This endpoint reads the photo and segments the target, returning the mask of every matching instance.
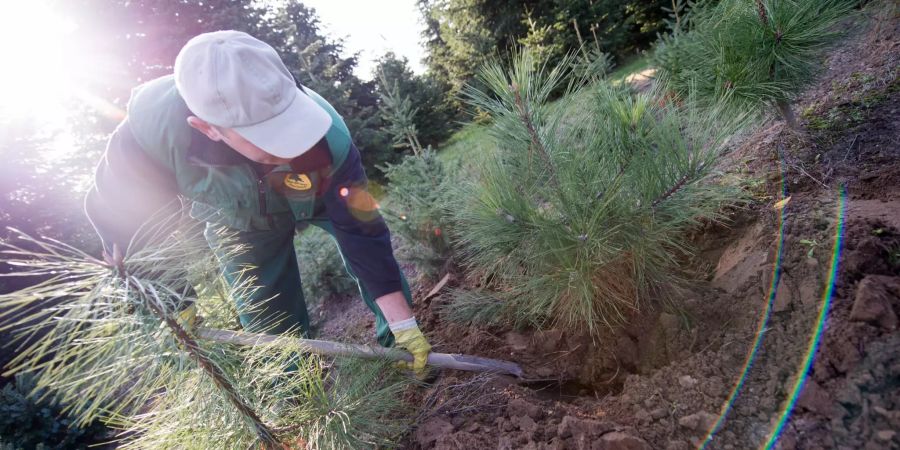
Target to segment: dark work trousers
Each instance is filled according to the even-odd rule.
[[[251,287],[234,290],[241,323],[246,330],[278,334],[289,332],[308,338],[309,318],[301,282],[298,262],[293,243],[297,227],[304,228],[306,224],[290,221],[275,229],[259,231],[243,231],[227,230],[229,245],[221,245],[221,225],[207,224],[205,235],[211,246],[216,251],[223,268],[226,281],[233,287],[245,282]],[[343,254],[342,259],[348,273],[357,283],[364,302],[375,315],[376,338],[380,345],[387,347],[393,346],[393,338],[383,314],[372,296],[358,280]],[[320,228],[333,236],[334,232],[328,217],[314,217],[306,222]],[[402,292],[411,306],[412,300],[407,280],[402,276]],[[236,255],[230,254],[228,249],[234,244],[243,246],[244,250]]]

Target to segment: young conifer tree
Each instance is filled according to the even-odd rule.
[[[16,332],[17,356],[6,369],[10,372],[30,372],[38,376],[37,388],[53,392],[81,424],[98,419],[124,432],[117,439],[121,448],[315,448],[372,447],[389,443],[404,426],[399,392],[404,386],[387,363],[329,362],[305,352],[297,342],[286,337],[274,345],[242,347],[199,340],[178,313],[195,301],[206,327],[234,328],[236,311],[232,297],[253,288],[253,278],[228,288],[198,224],[180,214],[158,221],[133,241],[121,267],[114,268],[62,242],[21,235],[1,247],[5,262],[18,270],[10,275],[32,277],[39,281],[26,289],[0,296],[0,330]],[[228,246],[230,253],[243,251],[238,246]]]
[[[732,111],[758,110],[765,105],[775,106],[788,125],[795,130],[799,127],[790,105],[805,86],[812,82],[822,65],[823,52],[843,34],[838,22],[848,17],[857,2],[850,0],[723,0],[717,4],[701,3],[692,9],[685,24],[679,24],[671,35],[662,39],[655,55],[655,61],[663,78],[668,80],[673,91],[679,96],[694,95],[697,99],[712,103],[725,102]]]
[[[721,206],[740,199],[733,189],[710,180],[714,162],[739,123],[716,120],[719,110],[695,108],[690,101],[674,103],[652,93],[635,95],[608,85],[576,84],[584,87],[550,103],[551,94],[568,77],[569,60],[550,68],[526,51],[516,54],[508,66],[496,60],[479,71],[479,82],[485,89],[468,88],[469,104],[490,112],[495,122],[491,128],[497,147],[477,173],[452,198],[459,200],[451,208],[455,240],[470,271],[483,277],[487,291],[460,291],[445,312],[456,318],[541,327],[557,326],[594,333],[624,323],[635,310],[670,300],[680,279],[677,259],[690,250],[682,233],[702,218],[717,219]]]
[[[388,80],[384,73],[380,73],[379,77],[383,90],[379,94],[381,105],[380,109],[382,117],[387,124],[386,129],[392,140],[392,145],[397,148],[410,148],[414,155],[419,155],[424,151],[418,139],[418,131],[414,122],[415,117],[418,112],[418,108],[414,108],[408,95],[401,96],[396,80]]]
[[[389,198],[382,211],[390,222],[392,231],[402,238],[398,251],[399,255],[403,260],[415,263],[418,269],[428,276],[437,275],[451,255],[447,233],[447,215],[444,208],[450,191],[447,187],[453,183],[444,163],[429,146],[421,154],[404,157],[400,163],[379,167],[384,173],[389,182],[388,187]]]

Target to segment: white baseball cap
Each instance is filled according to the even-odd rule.
[[[298,88],[292,76],[274,49],[267,44],[243,32],[227,30],[201,34],[188,41],[178,54],[174,68],[176,87],[191,111],[199,118],[217,126],[234,129],[240,135],[269,154],[282,158],[294,158],[306,152],[324,136],[332,124],[332,117],[309,96]]]

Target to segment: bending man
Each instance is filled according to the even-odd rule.
[[[228,282],[236,283],[239,277],[253,276],[255,289],[238,297],[241,324],[247,329],[278,333],[298,330],[305,335],[310,328],[293,242],[296,231],[312,224],[334,236],[350,276],[357,280],[362,297],[376,317],[376,337],[381,346],[399,345],[415,355],[414,369],[421,373],[431,347],[419,328],[412,311],[410,290],[393,255],[389,231],[367,189],[367,182],[358,151],[340,114],[316,92],[298,85],[273,48],[243,32],[221,31],[196,36],[185,45],[176,59],[174,73],[136,87],[128,104],[128,115],[111,136],[86,201],[86,211],[102,240],[107,254],[118,259],[141,224],[178,196],[192,202],[191,215],[207,221],[205,236],[213,248],[220,248],[218,228],[225,227],[248,249],[235,257],[222,252],[218,256]]]

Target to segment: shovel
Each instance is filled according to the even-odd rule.
[[[396,361],[402,361],[413,362],[413,356],[407,352],[393,348],[374,347],[366,345],[348,344],[328,341],[294,338],[255,333],[231,331],[206,328],[198,328],[195,332],[196,336],[202,339],[223,343],[254,346],[261,345],[285,345],[289,342],[294,345],[298,344],[311,353],[334,356],[348,356],[372,359],[384,358]],[[485,372],[509,375],[519,378],[523,376],[522,369],[516,364],[511,362],[460,354],[452,354],[431,352],[428,356],[427,364],[431,366],[450,369],[478,372]]]

